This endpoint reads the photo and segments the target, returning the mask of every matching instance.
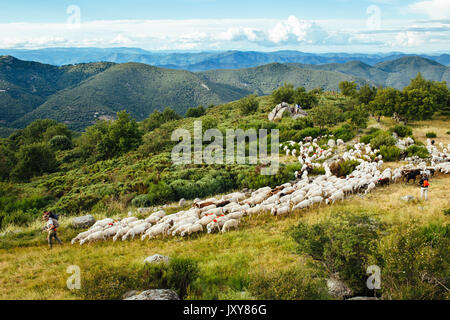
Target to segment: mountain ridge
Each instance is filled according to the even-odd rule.
[[[99,62],[57,66],[22,60],[9,56],[0,56],[0,127],[22,128],[34,120],[41,118],[51,118],[65,123],[72,129],[81,131],[99,119],[114,117],[117,111],[125,109],[137,120],[143,120],[153,111],[171,107],[182,116],[189,107],[201,105],[219,104],[237,100],[249,94],[267,95],[287,81],[297,87],[302,86],[309,90],[319,87],[325,90],[337,90],[340,81],[354,81],[359,85],[365,84],[391,86],[401,89],[420,71],[426,79],[450,82],[450,68],[431,60],[420,57],[404,57],[372,66],[360,61],[351,61],[341,64],[337,63],[316,65],[293,63],[272,63],[255,67],[236,69],[220,69],[197,72],[159,67],[141,63],[131,62],[125,63]]]

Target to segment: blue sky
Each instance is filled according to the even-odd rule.
[[[269,51],[287,49],[315,52],[385,52],[398,51],[424,53],[450,51],[450,0],[359,0],[312,1],[292,0],[281,1],[255,0],[184,0],[150,1],[138,0],[94,1],[80,0],[76,1],[54,0],[25,1],[21,0],[10,1],[0,0],[0,48],[27,48],[85,46],[108,47],[121,46],[138,47],[150,50],[225,50],[232,49]]]

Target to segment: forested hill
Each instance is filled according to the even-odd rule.
[[[371,66],[355,60],[344,64],[305,65],[301,64],[286,64],[274,63],[246,69],[216,70],[195,73],[189,71],[162,68],[140,63],[128,63],[118,64],[107,62],[100,62],[61,66],[62,67],[20,60],[10,56],[1,56],[0,61],[0,133],[9,134],[12,129],[25,127],[34,120],[42,118],[50,118],[67,124],[70,129],[81,131],[98,120],[114,117],[118,111],[126,109],[136,120],[143,120],[155,110],[162,110],[166,107],[170,107],[180,115],[184,115],[188,108],[200,105],[208,106],[234,101],[251,94],[265,95],[287,82],[297,87],[304,87],[309,90],[319,87],[325,90],[337,91],[339,83],[343,81],[354,81],[359,85],[365,84],[390,86],[401,89],[420,71],[426,79],[450,82],[449,68],[434,61],[419,57],[405,57]]]

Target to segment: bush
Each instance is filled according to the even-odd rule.
[[[387,132],[380,132],[375,135],[370,141],[371,147],[375,149],[379,149],[382,146],[392,146],[396,144],[396,140],[392,135]]]
[[[333,134],[336,139],[341,139],[346,142],[354,138],[355,136],[355,132],[348,124],[344,124],[344,125],[338,128],[333,131]]]
[[[280,87],[273,91],[271,95],[272,101],[274,104],[278,104],[282,102],[284,102],[289,103],[289,104],[294,102],[294,96],[295,92],[294,88],[292,84],[285,83],[282,87]]]
[[[246,115],[256,112],[258,110],[259,104],[258,100],[256,98],[257,96],[253,94],[243,98],[238,102],[238,107],[240,110],[241,114]]]
[[[152,203],[149,196],[145,194],[141,195],[139,195],[135,197],[132,201],[132,205],[135,207],[148,207],[152,205]]]
[[[382,296],[386,299],[399,299],[412,300],[447,299],[450,282],[448,275],[448,249],[450,246],[450,231],[449,226],[431,223],[420,227],[408,225],[398,227],[392,234],[381,242],[379,252],[379,260],[377,263],[382,269]]]
[[[17,157],[19,160],[10,175],[16,180],[21,181],[27,181],[32,177],[56,171],[58,166],[53,150],[47,145],[43,143],[37,143],[39,144],[24,145],[20,148]]]
[[[149,199],[151,205],[163,203],[175,200],[175,196],[173,191],[172,188],[165,183],[161,181],[156,184],[151,184],[149,188],[148,195],[148,201]]]
[[[287,270],[278,270],[267,273],[258,274],[251,279],[249,289],[250,293],[257,298],[263,300],[314,300],[319,299],[321,300],[330,299],[325,280],[318,278],[309,272],[307,273],[298,268],[292,267]]]
[[[372,139],[378,135],[378,134],[382,133],[381,129],[375,128],[371,127],[373,128],[369,128],[367,135],[365,135],[360,138],[360,142],[363,143],[367,144],[370,143],[371,139]]]
[[[200,105],[196,108],[192,107],[187,110],[185,116],[187,118],[191,117],[196,118],[200,117],[206,114],[206,111],[204,107]]]
[[[412,128],[408,126],[399,124],[390,129],[391,132],[395,132],[399,137],[404,137],[413,135],[412,134]]]
[[[345,176],[351,174],[359,164],[360,163],[356,160],[349,160],[345,161],[341,159],[341,160],[337,162],[333,162],[330,166],[330,171],[335,175],[339,177]]]
[[[94,300],[110,300],[121,299],[124,294],[131,290],[143,291],[150,289],[171,289],[177,292],[182,299],[186,296],[192,283],[198,278],[199,272],[198,265],[193,259],[174,257],[168,263],[146,264],[143,266],[123,266],[113,269],[103,267],[100,263],[95,270],[92,270],[82,279],[81,288],[77,293],[85,299]]]
[[[403,151],[399,148],[395,146],[388,146],[382,145],[380,149],[380,152],[383,157],[384,160],[387,161],[395,161],[399,159],[402,152]]]
[[[301,222],[295,227],[291,229],[291,235],[298,246],[297,251],[302,254],[308,254],[314,259],[323,263],[330,274],[337,274],[353,290],[355,294],[365,294],[367,290],[366,283],[367,278],[366,271],[369,259],[373,253],[378,237],[378,232],[382,227],[381,223],[365,214],[341,213],[332,216],[321,222],[311,225]]]
[[[418,156],[421,158],[427,158],[429,157],[429,153],[426,147],[422,146],[419,146],[415,144],[410,146],[406,149],[406,152],[409,157],[414,156]]]
[[[54,150],[67,150],[72,148],[73,146],[72,142],[67,136],[61,135],[57,135],[50,139],[49,142],[50,147]]]
[[[436,138],[437,136],[438,135],[434,132],[427,132],[426,135],[427,138]]]

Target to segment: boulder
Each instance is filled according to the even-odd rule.
[[[75,228],[87,228],[93,225],[96,221],[92,215],[86,215],[84,216],[76,217],[72,219],[72,227]]]
[[[282,118],[287,115],[295,119],[300,117],[304,117],[307,116],[307,112],[301,109],[298,105],[292,106],[285,102],[282,102],[274,107],[268,116],[268,120],[271,121],[278,120]]]
[[[374,297],[360,296],[356,296],[348,299],[345,300],[378,300],[378,298]]]
[[[139,294],[139,292],[135,290],[130,290],[132,291],[129,291],[122,296],[122,299],[126,299],[130,297],[135,296]]]
[[[160,254],[156,254],[151,256],[150,256],[145,259],[144,262],[145,263],[158,263],[162,262],[166,263],[169,262],[170,258],[167,256],[165,256]]]
[[[412,201],[416,198],[415,197],[411,195],[407,195],[399,198],[402,200],[408,202]]]
[[[150,290],[147,290],[137,295],[134,295],[126,298],[123,300],[180,300],[180,299],[175,291],[167,289],[154,289]]]
[[[338,278],[331,278],[327,279],[327,286],[330,294],[335,297],[341,299],[352,294],[352,290],[343,282],[342,281],[337,279]]]
[[[138,208],[137,211],[139,214],[145,214],[151,211],[153,209],[150,207],[146,207],[144,208]]]

